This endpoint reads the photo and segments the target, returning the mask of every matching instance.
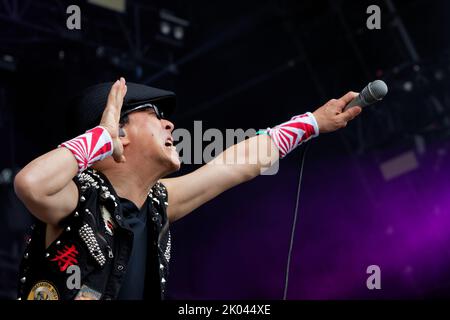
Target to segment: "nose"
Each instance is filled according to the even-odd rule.
[[[171,121],[164,119],[162,119],[164,128],[170,132],[172,132],[174,129],[174,125]]]

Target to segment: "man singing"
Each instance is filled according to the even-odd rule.
[[[334,131],[343,127],[361,112],[361,107],[350,108],[344,112],[344,108],[357,94],[351,91],[339,99],[329,101],[312,113],[305,113],[228,148],[209,163],[189,174],[174,178],[163,178],[180,168],[180,161],[171,136],[174,126],[166,117],[175,107],[175,95],[171,92],[132,83],[127,84],[122,77],[114,83],[102,84],[86,89],[75,105],[77,116],[73,119],[84,134],[62,143],[55,149],[33,160],[17,174],[14,183],[16,193],[36,219],[21,263],[19,281],[18,299],[48,299],[52,300],[87,299],[163,299],[166,291],[171,244],[169,224],[181,218],[228,189],[255,177],[304,142],[322,133]]]

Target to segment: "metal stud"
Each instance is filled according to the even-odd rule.
[[[87,199],[83,196],[81,196],[80,199],[81,202],[83,202]]]
[[[23,277],[20,279],[21,283],[25,283],[26,281],[26,277]]]
[[[29,255],[28,253],[25,253],[24,256],[25,259],[28,259]]]
[[[100,195],[103,200],[106,200],[111,194],[107,191],[104,192],[100,194],[102,195]]]
[[[79,217],[79,214],[77,210],[74,214],[75,217]]]
[[[67,226],[66,228],[66,232],[70,232],[71,229],[70,226]]]
[[[56,243],[56,245],[60,245],[61,243],[61,241],[59,239]]]
[[[51,255],[48,253],[46,253],[45,256],[47,258]]]
[[[169,262],[171,257],[171,234],[169,230],[168,234],[168,238],[164,254],[164,256],[167,262]]]
[[[105,264],[106,260],[94,235],[94,233],[92,229],[89,225],[85,224],[80,228],[79,233],[82,239],[87,246],[90,254],[97,262],[98,263],[102,266]]]

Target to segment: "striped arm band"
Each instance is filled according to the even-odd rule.
[[[107,130],[100,126],[98,126],[77,137],[61,144],[57,147],[64,147],[70,150],[78,163],[79,171],[80,173],[96,162],[104,159],[113,154],[113,145],[111,137]]]
[[[293,117],[292,119],[273,128],[269,128],[267,132],[271,137],[274,143],[277,147],[281,158],[283,158],[300,144],[310,139],[319,135],[319,128],[316,120],[313,114],[309,112]]]

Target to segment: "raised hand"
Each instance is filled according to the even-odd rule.
[[[121,110],[124,98],[126,94],[127,90],[125,79],[122,76],[119,81],[118,79],[113,85],[108,96],[107,103],[100,122],[100,126],[104,127],[109,133],[112,139],[113,143],[113,152],[112,156],[116,162],[125,162],[126,160],[123,154],[123,146],[120,140],[119,135],[119,125]]]

